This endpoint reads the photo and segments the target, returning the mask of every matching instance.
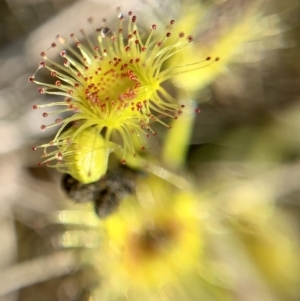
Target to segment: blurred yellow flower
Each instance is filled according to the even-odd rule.
[[[97,301],[130,300],[183,300],[232,301],[251,300],[294,300],[299,292],[299,260],[297,254],[297,243],[292,242],[295,235],[284,214],[276,209],[272,201],[272,196],[268,190],[253,190],[250,184],[237,189],[228,190],[222,203],[222,192],[215,193],[212,188],[201,193],[188,190],[183,191],[154,176],[139,179],[136,188],[136,194],[124,199],[117,212],[100,221],[88,208],[83,208],[75,213],[71,211],[62,211],[53,222],[67,225],[67,231],[52,240],[58,246],[65,248],[79,248],[79,266],[93,267],[96,273],[91,290],[91,300]],[[250,292],[245,287],[251,288]]]
[[[202,251],[203,244],[201,224],[196,202],[196,198],[193,193],[180,191],[159,178],[150,177],[137,184],[137,199],[132,197],[125,199],[116,213],[99,222],[100,230],[104,232],[104,236],[98,248],[91,253],[90,251],[83,252],[83,260],[88,261],[97,269],[102,276],[102,280],[96,293],[97,300],[102,300],[102,296],[108,291],[113,295],[121,297],[126,294],[131,300],[141,300],[145,295],[139,296],[135,294],[140,292],[157,294],[162,289],[181,286],[181,278],[192,277],[197,270],[197,264]]]
[[[170,61],[170,66],[175,66],[179,60],[184,64],[189,65],[196,58],[200,58],[208,54],[213,58],[220,56],[221,60],[218,64],[214,64],[208,61],[204,68],[194,68],[187,74],[179,74],[173,78],[173,83],[180,88],[189,91],[195,91],[206,87],[222,73],[226,70],[228,64],[235,60],[237,53],[245,43],[258,38],[263,30],[258,25],[262,16],[262,1],[255,1],[245,4],[245,7],[239,9],[236,17],[232,16],[232,20],[227,24],[223,20],[224,26],[220,30],[220,25],[216,24],[216,30],[210,22],[200,22],[201,16],[208,21],[210,13],[216,9],[216,5],[204,5],[200,3],[192,3],[189,1],[182,4],[182,12],[174,30],[183,30],[188,29],[194,32],[198,27],[198,37],[192,47],[186,48],[184,52],[179,53],[172,57]],[[205,37],[208,33],[204,31],[213,31],[212,37]],[[200,38],[202,33],[205,38]]]

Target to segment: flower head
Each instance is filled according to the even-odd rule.
[[[104,228],[104,236],[99,248],[92,253],[85,254],[84,258],[92,261],[94,266],[103,276],[103,280],[96,295],[101,294],[96,299],[101,300],[107,289],[121,295],[126,291],[130,300],[138,300],[140,296],[134,295],[140,291],[149,292],[149,295],[162,289],[179,286],[182,278],[192,279],[197,269],[198,258],[202,252],[202,232],[199,214],[196,203],[196,199],[193,193],[180,191],[158,178],[150,177],[140,182],[137,187],[137,198],[124,199],[117,213],[113,214],[102,221],[100,229]]]
[[[151,122],[157,122],[169,128],[171,127],[162,119],[166,118],[177,119],[182,112],[183,105],[179,105],[177,101],[162,87],[162,83],[176,75],[187,72],[212,61],[210,57],[187,65],[165,68],[164,63],[177,53],[182,51],[194,39],[181,32],[175,37],[172,36],[172,28],[175,21],[171,20],[166,29],[158,35],[154,34],[157,26],[153,23],[147,36],[143,38],[137,25],[137,17],[129,12],[128,30],[124,29],[124,16],[121,12],[118,17],[118,27],[114,32],[105,25],[96,30],[96,44],[82,31],[85,41],[81,43],[75,35],[70,34],[76,45],[75,49],[67,43],[67,39],[61,36],[57,36],[58,42],[65,48],[59,53],[65,62],[61,65],[51,60],[48,56],[48,50],[57,46],[54,42],[49,49],[41,53],[43,59],[34,75],[30,77],[29,81],[42,86],[39,90],[40,93],[60,95],[65,97],[65,100],[41,105],[35,105],[33,109],[59,106],[63,109],[52,112],[44,112],[43,117],[68,111],[72,115],[63,119],[58,118],[55,123],[48,125],[42,125],[41,130],[58,124],[61,125],[53,141],[44,147],[59,144],[63,131],[68,124],[75,122],[77,127],[72,133],[71,141],[87,129],[95,126],[97,132],[103,136],[111,149],[121,148],[123,152],[123,163],[125,164],[126,150],[136,156],[136,146],[133,142],[133,136],[144,135],[148,138],[156,133],[151,126]],[[45,67],[55,79],[53,83],[44,83],[36,79],[37,72]],[[143,151],[144,147],[141,141],[140,147]],[[65,153],[61,152],[63,159]],[[68,153],[68,147],[64,150]],[[47,158],[44,162],[48,162]]]

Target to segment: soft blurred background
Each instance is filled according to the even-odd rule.
[[[243,43],[228,64],[211,82],[192,94],[194,99],[200,103],[201,112],[196,120],[187,159],[187,168],[196,180],[201,191],[208,191],[216,207],[234,217],[251,207],[251,214],[244,219],[259,220],[262,203],[272,200],[272,210],[285,215],[283,225],[288,228],[288,236],[278,238],[280,243],[289,245],[293,249],[298,250],[300,223],[300,136],[300,6],[297,0],[280,1],[271,0],[266,3],[259,19],[254,22],[260,34]],[[42,221],[48,214],[68,205],[60,189],[60,175],[54,171],[37,167],[38,155],[31,151],[31,147],[48,140],[52,133],[41,133],[39,126],[42,122],[41,112],[32,111],[32,105],[43,100],[35,87],[29,84],[27,79],[34,72],[39,61],[39,53],[48,48],[58,33],[67,34],[85,27],[87,18],[111,18],[115,16],[115,7],[120,5],[125,12],[131,9],[136,10],[145,26],[157,22],[157,18],[165,17],[167,23],[172,18],[180,18],[180,6],[188,1],[171,1],[160,8],[158,0],[149,8],[146,1],[121,1],[81,0],[0,0],[0,172],[1,176],[0,193],[0,300],[10,301],[49,300],[78,300],[85,297],[73,292],[81,286],[81,274],[76,272],[76,265],[70,254],[54,253],[51,238],[58,230],[50,226],[45,228]],[[242,14],[247,1],[237,0],[202,1],[212,7],[208,15],[198,20],[199,24],[197,41],[217,44],[219,32],[225,27],[231,28],[238,14]],[[280,300],[300,301],[300,296],[295,292]],[[265,238],[274,236],[277,232],[275,227],[266,228]],[[289,256],[289,251],[280,251],[282,257]],[[289,270],[284,270],[282,278],[289,274]],[[252,287],[247,287],[250,296]],[[42,258],[42,265],[37,259]],[[222,58],[222,47],[219,56]]]

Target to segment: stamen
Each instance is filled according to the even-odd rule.
[[[115,29],[108,28],[105,18],[99,28],[95,29],[96,33],[94,39],[89,37],[83,29],[80,31],[84,39],[80,39],[72,32],[69,38],[75,42],[75,48],[70,45],[67,38],[58,34],[57,39],[60,46],[59,52],[64,61],[61,65],[48,57],[50,49],[58,47],[55,43],[41,53],[43,60],[28,81],[40,85],[39,92],[45,94],[63,96],[66,100],[36,105],[32,109],[60,106],[64,107],[50,112],[45,111],[41,114],[46,118],[51,115],[55,115],[68,112],[73,115],[62,119],[57,118],[54,123],[40,126],[42,130],[60,125],[51,146],[56,147],[58,152],[62,153],[62,159],[75,155],[72,144],[66,142],[65,130],[68,124],[75,122],[77,126],[72,135],[73,140],[92,128],[97,128],[100,132],[105,129],[104,139],[108,145],[116,145],[123,150],[123,161],[128,151],[136,157],[136,147],[132,140],[132,133],[138,138],[142,134],[148,137],[157,135],[151,126],[155,121],[169,129],[168,120],[178,118],[182,113],[181,107],[175,98],[168,93],[162,86],[163,82],[177,75],[207,67],[217,62],[219,58],[208,57],[193,63],[171,67],[167,65],[170,58],[184,50],[193,41],[193,37],[180,32],[176,37],[173,30],[174,20],[170,20],[166,29],[157,38],[153,33],[158,29],[156,24],[151,24],[148,35],[145,39],[141,38],[138,27],[138,18],[132,11],[128,12],[128,23],[127,32],[124,28],[124,16],[118,7],[117,25]],[[50,74],[54,80],[48,84],[38,80],[38,72],[42,69]],[[55,159],[50,159],[46,151],[50,144],[39,146],[44,149],[47,163]],[[94,27],[93,18],[89,18],[88,22]],[[52,151],[51,156],[58,158]],[[126,46],[123,40],[127,40]]]

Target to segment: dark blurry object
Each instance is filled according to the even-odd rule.
[[[133,193],[134,191],[137,178],[141,173],[124,166],[122,166],[112,171],[108,171],[106,175],[96,182],[88,184],[83,184],[68,174],[64,175],[62,181],[62,187],[69,197],[74,201],[78,203],[92,202],[94,203],[95,211],[100,218],[104,218],[116,210],[124,197],[129,194]]]

